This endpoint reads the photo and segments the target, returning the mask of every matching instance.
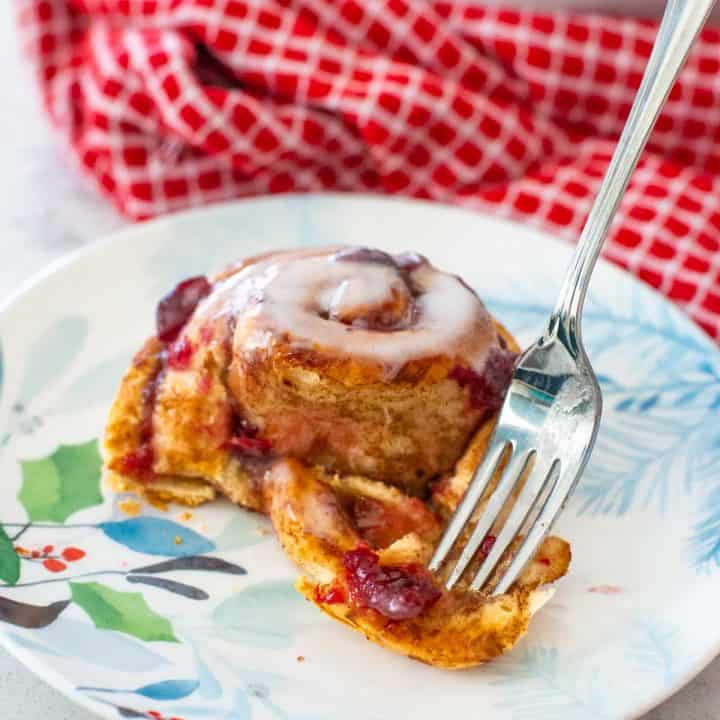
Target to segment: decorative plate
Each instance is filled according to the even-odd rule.
[[[534,231],[495,219],[437,205],[365,197],[291,196],[219,206],[131,227],[47,272],[14,298],[0,314],[0,641],[35,673],[102,717],[233,720],[270,718],[300,720],[396,720],[411,712],[415,720],[468,717],[580,719],[637,717],[699,673],[720,649],[720,387],[720,355],[710,340],[671,305],[620,270],[600,262],[584,315],[588,349],[602,382],[606,410],[593,459],[556,531],[572,542],[574,561],[551,603],[536,617],[527,636],[508,656],[472,671],[443,672],[382,650],[307,605],[293,589],[296,572],[281,553],[264,519],[220,501],[198,509],[138,507],[102,487],[97,443],[114,390],[135,349],[151,331],[156,300],[182,277],[218,269],[233,258],[274,248],[313,244],[373,244],[393,252],[414,249],[468,280],[521,341],[532,341],[542,329],[572,250]]]

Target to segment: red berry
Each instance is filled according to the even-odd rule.
[[[41,555],[40,551],[33,550],[31,554],[31,557],[34,559],[40,558],[41,556]]]
[[[86,553],[82,550],[78,548],[72,547],[68,547],[62,551],[62,557],[67,561],[71,562],[79,560],[85,557]]]
[[[162,720],[162,714],[156,711],[148,711],[147,714],[148,716],[156,719],[157,720]]]
[[[52,554],[54,547],[53,545],[47,545],[43,547],[43,553],[46,555]]]
[[[162,342],[172,342],[178,337],[183,327],[190,318],[199,302],[211,292],[211,284],[204,276],[189,278],[179,284],[158,303],[156,315],[157,335]]]
[[[405,620],[415,618],[436,602],[442,594],[429,573],[424,567],[415,564],[391,565],[380,565],[379,556],[366,545],[359,545],[355,550],[346,552],[343,556],[345,576],[351,599],[358,606],[371,608],[392,620]]]
[[[67,565],[61,561],[53,558],[48,559],[44,560],[43,565],[48,571],[56,573],[61,572],[67,569]]]

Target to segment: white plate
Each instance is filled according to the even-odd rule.
[[[0,640],[36,673],[103,717],[152,717],[224,720],[258,718],[395,720],[411,715],[417,720],[482,716],[497,718],[625,718],[642,714],[691,679],[720,649],[720,422],[720,356],[711,342],[670,304],[619,270],[601,262],[595,275],[584,319],[589,353],[602,380],[606,410],[593,460],[556,531],[572,542],[574,561],[551,603],[534,619],[529,634],[511,654],[485,667],[454,673],[432,669],[376,647],[304,603],[291,587],[296,574],[258,517],[219,502],[192,512],[190,521],[148,507],[134,520],[120,512],[117,498],[98,487],[99,463],[95,444],[121,373],[143,338],[151,332],[156,299],[182,277],[216,270],[232,259],[272,248],[331,243],[370,244],[395,252],[412,248],[467,279],[522,342],[540,333],[571,251],[530,229],[443,206],[366,197],[308,196],[268,199],[225,205],[134,226],[55,268],[18,295],[0,314],[0,520],[11,537],[32,521],[15,545],[57,556],[70,547],[84,551],[45,565],[40,557],[17,560],[7,540],[0,539]],[[245,567],[245,575],[189,570],[136,571],[171,558],[207,553]]]

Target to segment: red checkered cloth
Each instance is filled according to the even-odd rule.
[[[476,2],[412,0],[19,0],[19,16],[26,46],[36,65],[48,112],[85,171],[124,214],[138,220],[192,205],[255,194],[317,190],[380,191],[467,205],[529,223],[572,241],[577,238],[639,82],[656,30],[654,23],[607,17],[491,10]],[[706,29],[669,101],[625,199],[622,217],[605,246],[605,254],[672,298],[715,338],[720,332],[720,30]]]

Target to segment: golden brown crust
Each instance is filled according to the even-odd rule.
[[[336,489],[341,480],[335,479],[336,488],[332,489],[319,473],[288,460],[274,466],[268,490],[269,511],[276,531],[285,551],[306,574],[297,585],[299,591],[329,615],[358,631],[374,642],[430,664],[446,668],[460,668],[478,664],[495,657],[514,645],[525,632],[533,614],[546,596],[541,586],[554,581],[566,573],[570,558],[569,547],[565,541],[552,537],[544,542],[534,559],[508,594],[492,599],[485,595],[461,589],[443,593],[438,602],[416,618],[390,621],[375,610],[361,607],[350,601],[343,566],[343,555],[357,546],[362,540],[337,498]],[[424,538],[412,533],[379,552],[380,564],[407,566],[427,562],[434,544],[432,534]],[[400,495],[381,484],[365,481],[344,486],[345,491],[371,491],[374,498],[384,497],[391,503],[402,502]],[[345,601],[323,601],[330,587],[340,592]]]
[[[124,376],[111,407],[105,431],[104,442],[105,453],[108,467],[119,472],[124,471],[120,459],[137,450],[140,444],[140,436],[143,412],[144,396],[148,384],[157,373],[161,365],[162,344],[155,338],[150,338],[135,355],[131,364]]]

